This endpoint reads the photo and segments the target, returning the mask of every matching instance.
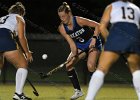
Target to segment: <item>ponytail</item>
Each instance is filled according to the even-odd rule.
[[[58,8],[58,12],[62,12],[63,10],[66,14],[67,13],[71,12],[71,8],[70,7],[67,3],[68,2],[63,2],[61,6]]]

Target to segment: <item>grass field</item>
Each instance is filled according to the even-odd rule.
[[[24,89],[25,93],[34,100],[71,100],[69,99],[73,94],[73,89],[71,85],[67,84],[57,84],[52,83],[50,84],[35,84],[35,86],[37,90],[39,93],[39,97],[36,97],[32,92],[32,88],[27,84]],[[107,84],[103,86],[103,87],[99,93],[96,98],[96,100],[137,100],[137,98],[132,86],[128,85],[121,85],[123,84],[115,85]],[[3,85],[5,84],[0,84],[0,100],[12,100],[12,98],[14,91],[14,84],[9,84]],[[86,95],[87,87],[86,85],[83,85],[81,86],[83,90],[85,95],[82,97],[77,100],[84,100],[84,99]]]

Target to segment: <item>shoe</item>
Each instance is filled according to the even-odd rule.
[[[69,99],[74,100],[75,100],[80,97],[83,96],[83,92],[81,90],[75,89],[74,88],[75,94]]]
[[[15,93],[13,97],[13,100],[33,100],[31,98],[27,97],[22,93],[23,94],[19,94]]]

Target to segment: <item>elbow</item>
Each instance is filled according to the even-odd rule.
[[[23,36],[18,36],[19,40],[24,40],[26,38]]]
[[[25,39],[25,35],[23,34],[19,34],[18,37],[20,39]]]
[[[23,36],[18,36],[19,39],[23,39]]]

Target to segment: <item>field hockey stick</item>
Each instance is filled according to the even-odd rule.
[[[78,56],[83,53],[89,50],[90,49],[86,50],[85,50],[78,53],[77,55],[73,56],[68,60],[67,60],[53,69],[47,73],[40,73],[40,78],[43,79],[44,79],[50,76],[54,73],[61,69],[67,64],[75,57]],[[95,47],[91,47],[94,49],[95,49]]]
[[[33,89],[33,92],[35,96],[39,96],[39,93],[38,92],[32,83],[28,78],[27,81]]]
[[[26,79],[28,83],[29,83],[33,90],[33,92],[35,96],[39,96],[39,94],[35,87],[29,79],[28,78]]]
[[[26,79],[28,83],[29,83],[33,90],[33,94],[36,96],[39,96],[39,94],[35,87],[29,79],[28,78]]]

